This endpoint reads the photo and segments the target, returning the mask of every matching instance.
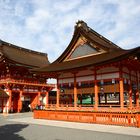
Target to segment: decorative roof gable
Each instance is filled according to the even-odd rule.
[[[75,59],[79,59],[84,57],[93,56],[91,55],[96,55],[107,52],[96,45],[90,42],[88,42],[86,38],[82,37],[80,37],[75,45],[71,51],[67,56],[64,61],[69,61]]]
[[[73,37],[70,43],[66,49],[62,54],[54,63],[61,63],[67,61],[73,60],[75,59],[79,59],[84,57],[88,57],[94,55],[98,55],[104,53],[113,52],[117,50],[122,50],[121,48],[104,37],[93,30],[89,27],[87,25],[84,21],[78,21],[75,27],[75,29]]]

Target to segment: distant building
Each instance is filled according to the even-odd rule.
[[[46,78],[42,77],[30,72],[31,69],[35,68],[39,68],[45,65],[48,65],[49,63],[48,59],[47,54],[34,51],[20,47],[11,44],[0,40],[0,111],[3,112],[15,112],[28,111],[30,105],[31,109],[33,109],[38,105],[42,104],[43,105],[49,104],[48,103],[48,93],[54,86],[55,85],[50,85],[46,83]]]

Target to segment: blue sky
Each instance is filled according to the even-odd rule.
[[[140,0],[0,0],[0,39],[19,46],[47,53],[49,58],[50,62],[54,61],[65,49],[68,45],[71,40],[73,34],[75,23],[79,20],[83,20],[93,29],[104,36],[124,49],[128,49],[140,46]]]

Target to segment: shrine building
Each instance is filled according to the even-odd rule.
[[[140,104],[139,106],[140,99],[139,95],[140,87],[140,47],[124,50],[89,27],[87,25],[84,21],[78,21],[75,27],[74,33],[71,42],[59,58],[52,63],[46,66],[39,69],[34,69],[38,74],[44,77],[57,79],[57,91],[55,104],[49,106],[49,110],[53,109],[62,110],[69,110],[74,111],[78,110],[83,111],[104,111],[117,112],[119,111],[124,112],[131,111],[140,112]],[[84,102],[85,98],[89,100],[88,104]]]
[[[49,64],[48,58],[47,54],[34,51],[17,46],[14,45],[0,40],[0,112],[6,112],[6,113],[10,112],[14,112],[29,111],[29,105],[31,110],[32,109],[33,109],[38,105],[46,106],[48,103],[48,92],[54,88],[54,85],[48,84],[47,83],[46,78],[42,77],[30,72],[31,69],[35,68],[39,68],[41,67]]]

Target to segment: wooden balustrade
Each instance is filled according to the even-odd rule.
[[[59,107],[56,106],[56,104],[48,104],[48,106],[44,109],[47,110],[60,110],[75,111],[75,110],[82,111],[96,111],[111,112],[121,112],[134,113],[140,111],[140,107],[137,107],[135,106],[131,108],[130,109],[128,105],[124,105],[124,108],[122,109],[120,109],[120,105],[99,105],[97,110],[96,108],[95,110],[94,105],[90,104],[92,105],[86,105],[78,104],[76,108],[75,108],[73,104],[59,104]]]
[[[48,110],[47,111],[41,110],[34,110],[34,118],[37,119],[43,119],[56,120],[71,121],[75,122],[92,123],[102,124],[111,125],[119,125],[126,126],[139,127],[140,129],[140,114],[121,113],[101,112],[93,112],[75,111],[60,111],[56,110],[52,111]]]
[[[22,79],[16,80],[18,79],[12,79],[8,77],[9,78],[5,77],[4,79],[0,79],[0,83],[8,83],[6,82],[18,84],[31,85],[38,85],[43,86],[41,85],[45,86],[49,86],[54,88],[55,86],[55,84],[47,84],[44,82],[45,83],[41,83],[37,81],[32,80]]]

